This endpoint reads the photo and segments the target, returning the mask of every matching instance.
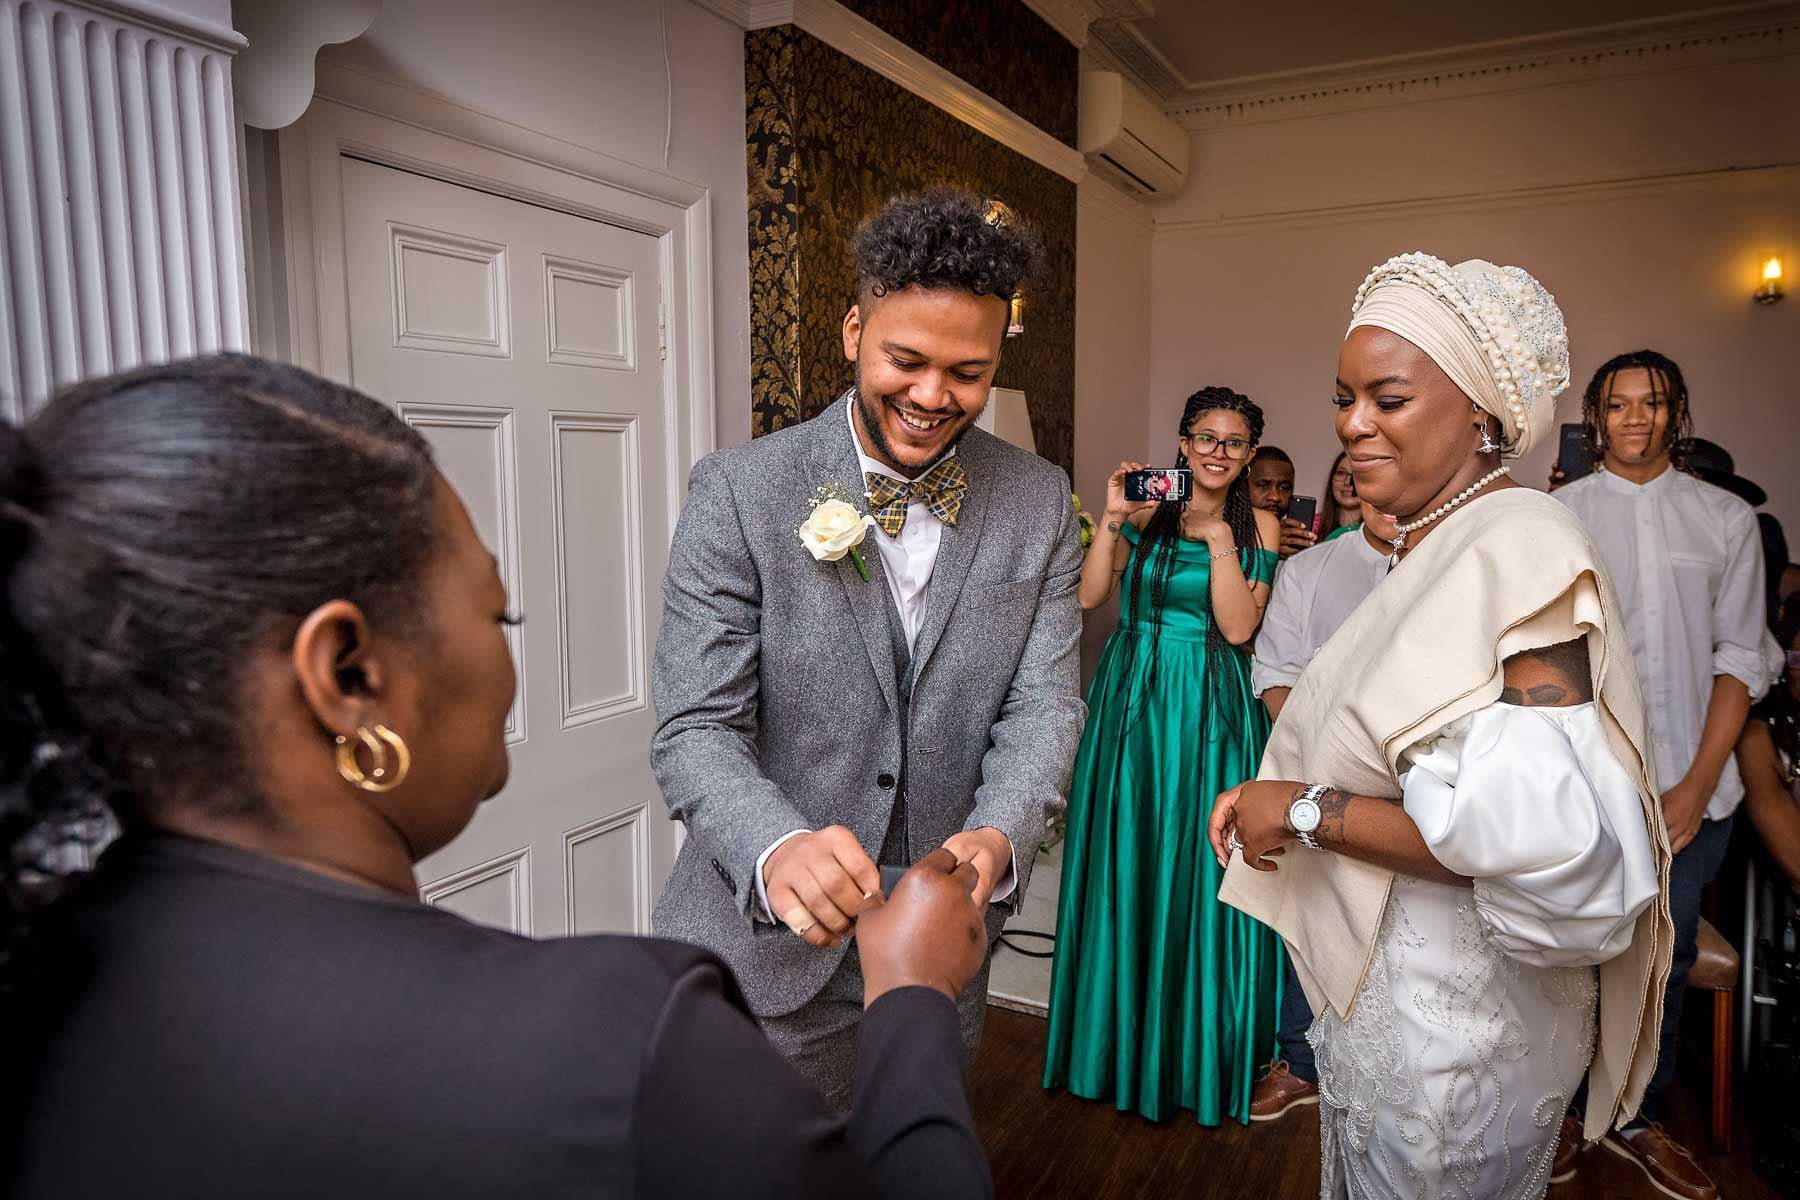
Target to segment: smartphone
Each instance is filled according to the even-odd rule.
[[[1128,472],[1124,479],[1125,500],[1133,502],[1154,501],[1185,501],[1191,498],[1191,470],[1187,468],[1149,469]]]
[[[1559,443],[1558,464],[1564,475],[1564,482],[1570,482],[1593,472],[1593,457],[1588,442],[1586,428],[1582,423],[1566,423],[1561,426]]]
[[[1318,517],[1316,497],[1295,494],[1291,501],[1287,517],[1300,523],[1314,533],[1318,532],[1316,525]]]

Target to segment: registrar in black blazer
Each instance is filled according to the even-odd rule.
[[[837,1117],[764,1041],[723,965],[705,950],[664,940],[600,936],[535,941],[471,924],[451,914],[217,844],[158,833],[115,844],[51,933],[53,974],[5,1035],[28,1060],[4,1087],[25,1108],[6,1129],[17,1136],[8,1194],[24,1200],[114,1200],[128,1196],[351,1198],[566,1197],[954,1197],[991,1195],[991,1181],[971,1117],[955,1007],[939,993],[918,987],[886,994],[864,1017],[853,1114]]]

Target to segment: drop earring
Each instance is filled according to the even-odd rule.
[[[1492,454],[1504,448],[1493,440],[1485,421],[1481,429],[1481,441],[1477,448],[1477,454],[1482,455]]]

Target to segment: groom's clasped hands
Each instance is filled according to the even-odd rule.
[[[821,948],[835,946],[855,932],[860,915],[882,894],[882,873],[847,827],[836,825],[792,837],[771,853],[765,865],[764,880],[770,910],[797,936]],[[941,853],[963,883],[959,894],[979,918],[995,888],[1011,864],[1010,842],[998,830],[984,828],[957,833],[917,865],[939,862]]]

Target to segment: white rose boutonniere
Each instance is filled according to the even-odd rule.
[[[874,524],[873,518],[862,513],[833,487],[821,488],[814,498],[814,506],[808,518],[798,528],[798,537],[816,561],[836,562],[848,554],[862,579],[867,582],[870,577],[858,547]]]

